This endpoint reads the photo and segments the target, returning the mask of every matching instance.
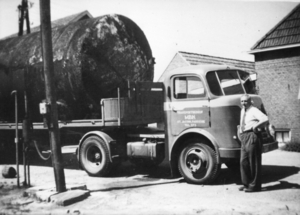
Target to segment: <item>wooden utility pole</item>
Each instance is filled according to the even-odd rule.
[[[19,176],[19,139],[18,132],[19,134],[18,127],[18,99],[17,92],[15,89],[14,91],[10,94],[15,96],[15,125],[16,127],[15,132],[15,136],[16,152],[16,159],[17,175],[17,184],[18,188],[20,187]]]
[[[52,34],[51,27],[50,4],[50,0],[40,0],[41,33],[42,45],[43,60],[44,68],[45,86],[46,92],[46,101],[50,106],[49,120],[48,125],[49,133],[52,155],[52,163],[54,170],[55,177],[56,187],[57,192],[62,192],[66,191],[65,178],[63,166],[60,140],[58,126],[58,119],[56,99],[56,95],[54,81],[53,53],[52,48]]]

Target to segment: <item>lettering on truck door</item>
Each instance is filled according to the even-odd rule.
[[[173,135],[177,135],[186,129],[194,127],[203,128],[210,126],[209,109],[209,103],[206,91],[203,83],[198,76],[183,76],[181,75],[172,77],[171,98],[170,104],[168,104],[168,108],[170,108],[170,121],[171,131]]]

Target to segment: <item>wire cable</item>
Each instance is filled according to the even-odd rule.
[[[33,140],[34,144],[38,154],[39,154],[40,158],[46,161],[47,160],[49,160],[51,156],[51,152],[50,152],[48,157],[44,157],[38,148],[37,144],[35,140]]]

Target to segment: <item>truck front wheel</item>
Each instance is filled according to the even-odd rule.
[[[220,164],[217,163],[217,156],[214,150],[206,144],[200,143],[196,140],[191,140],[193,141],[189,141],[188,145],[181,151],[178,162],[179,171],[188,183],[200,184],[204,184],[211,183],[217,176],[220,170]]]
[[[110,161],[109,156],[109,151],[104,141],[100,138],[96,136],[92,136],[90,137],[89,137],[85,140],[84,141],[80,150],[80,159],[81,165],[86,172],[91,176],[106,176],[109,172],[111,168],[112,164]]]

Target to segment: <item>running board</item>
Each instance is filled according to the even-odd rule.
[[[61,147],[61,150],[62,154],[76,154],[76,151],[78,147],[78,145],[67,145],[69,146],[65,146]],[[51,150],[46,150],[48,151],[43,151],[41,152],[47,154],[51,153]]]

